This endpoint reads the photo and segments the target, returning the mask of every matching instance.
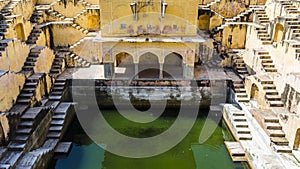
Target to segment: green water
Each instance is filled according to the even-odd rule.
[[[71,151],[67,158],[57,160],[54,165],[56,169],[244,169],[249,167],[244,163],[236,163],[232,162],[224,144],[224,140],[232,140],[232,137],[223,123],[219,125],[212,136],[203,144],[198,144],[198,138],[206,117],[199,117],[196,121],[192,129],[186,137],[177,145],[175,147],[164,153],[150,158],[137,159],[121,157],[108,152],[104,150],[91,141],[82,129],[78,121],[74,120],[65,139],[67,141],[71,141],[74,143]],[[115,111],[106,111],[104,114],[107,121],[118,131],[129,136],[138,137],[147,137],[157,135],[170,127],[176,118],[177,117],[161,117],[153,122],[141,126],[126,120],[120,120],[120,115]],[[191,120],[188,116],[184,120]]]

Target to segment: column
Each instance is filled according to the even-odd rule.
[[[114,74],[114,64],[112,63],[104,63],[104,74],[105,78],[112,78]]]
[[[163,79],[163,63],[160,63],[160,70],[159,75],[159,79]]]
[[[138,68],[138,63],[134,63],[134,75],[137,80],[139,78],[138,73],[139,73]]]

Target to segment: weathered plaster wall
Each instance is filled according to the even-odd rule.
[[[226,26],[223,31],[222,36],[222,44],[227,47],[237,49],[241,49],[245,48],[246,36],[247,30],[247,26],[243,25],[229,25],[231,26]]]
[[[8,70],[16,72],[20,71],[30,51],[30,48],[24,43],[17,40],[11,40],[9,41],[8,42],[8,46],[6,47],[6,51],[2,52],[1,53],[2,56],[0,58],[0,70]]]
[[[131,36],[145,34],[155,34],[176,35],[180,35],[184,36],[189,35],[194,35],[196,34],[198,10],[198,1],[194,0],[185,1],[173,0],[169,0],[165,18],[161,18],[161,5],[159,0],[155,0],[149,5],[142,8],[138,7],[137,22],[134,18],[129,4],[133,2],[129,0],[123,1],[100,1],[100,13],[102,28],[102,36]]]
[[[93,39],[89,39],[85,40],[73,49],[72,51],[77,54],[91,63],[98,64],[102,62],[102,43],[97,42],[93,42]]]
[[[297,131],[300,127],[300,115],[298,114],[279,114],[280,122],[281,126],[282,125],[284,133],[286,134],[286,138],[287,138],[289,142],[289,145],[292,149],[295,142],[296,134]]]
[[[215,4],[210,8],[212,9],[221,15],[227,18],[229,18],[233,17],[246,10],[246,6],[245,2],[241,1],[231,1],[223,0],[220,2]]]
[[[0,112],[6,111],[10,109],[13,105],[17,98],[25,82],[25,77],[23,74],[8,72],[6,73],[0,77],[0,93],[2,93],[0,96]]]
[[[21,15],[18,16],[14,19],[12,24],[11,24],[7,30],[6,37],[7,38],[17,38],[16,26],[19,24],[21,24],[22,25],[25,39],[26,40],[29,35],[31,31],[33,26],[32,25],[30,22],[26,22],[26,19]],[[19,40],[21,40],[20,38]]]
[[[78,24],[84,28],[90,31],[98,31],[100,28],[100,15],[99,10],[88,10],[88,11],[81,15],[73,21]]]
[[[45,47],[41,52],[39,55],[35,64],[34,71],[36,73],[49,73],[50,70],[54,59],[55,57],[55,56],[52,50],[48,48]]]
[[[83,10],[85,9],[85,5],[84,7],[81,3],[76,3],[75,5],[72,1],[68,1],[65,5],[63,2],[64,1],[61,1],[52,6],[53,9],[61,14],[66,17],[72,18],[74,17]]]
[[[57,46],[65,46],[70,45],[70,46],[82,39],[85,35],[80,31],[74,28],[67,25],[51,25],[51,29],[50,27],[53,36],[52,36],[54,44]]]

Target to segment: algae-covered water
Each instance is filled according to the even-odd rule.
[[[85,133],[81,127],[77,119],[75,119],[70,128],[68,133],[64,139],[66,141],[71,141],[74,143],[71,151],[67,158],[57,160],[54,165],[56,169],[241,169],[248,168],[246,163],[238,163],[232,162],[224,144],[224,140],[232,140],[232,136],[228,131],[224,123],[219,124],[218,127],[210,138],[203,144],[198,144],[198,138],[202,128],[206,119],[206,116],[198,117],[192,129],[186,137],[178,144],[175,147],[164,153],[153,157],[137,159],[135,158],[127,158],[118,156],[106,151],[92,141]],[[153,136],[158,134],[164,131],[170,127],[176,118],[172,116],[163,116],[153,122],[140,125],[126,120],[122,120],[119,114],[114,110],[106,110],[103,114],[112,127],[120,132],[129,136],[141,138]],[[188,116],[184,120],[191,120]],[[210,120],[210,123],[215,123],[214,121]]]

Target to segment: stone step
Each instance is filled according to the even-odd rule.
[[[247,98],[249,96],[245,93],[236,93],[236,97],[239,98]]]
[[[278,95],[278,91],[273,89],[269,89],[265,90],[266,95]]]
[[[52,120],[51,122],[51,126],[60,126],[64,124],[64,120]]]
[[[20,143],[15,141],[11,141],[8,146],[8,150],[17,151],[15,150],[19,151],[23,151],[25,149],[26,145],[25,143]]]
[[[67,114],[60,114],[58,115],[53,115],[52,119],[55,120],[64,120],[66,115]]]
[[[33,128],[21,128],[23,129],[18,129],[16,130],[16,134],[23,135],[29,135],[31,133],[32,129]]]
[[[264,120],[264,122],[269,123],[279,123],[279,119],[276,117],[265,117]]]
[[[236,127],[237,128],[248,128],[248,123],[246,122],[234,122],[234,124]]]
[[[63,128],[63,126],[51,126],[49,129],[50,132],[60,132]]]
[[[277,95],[266,95],[266,99],[269,101],[281,101],[281,97]]]
[[[242,103],[246,103],[250,102],[250,99],[246,98],[238,98],[237,101]]]
[[[234,116],[245,116],[245,113],[241,111],[235,111],[231,114]]]
[[[284,103],[281,101],[268,101],[271,108],[272,107],[284,107]]]
[[[17,99],[17,103],[24,104],[29,104],[31,102],[31,98],[29,99]]]
[[[18,126],[20,128],[26,128],[34,126],[33,125],[33,121],[21,121]]]
[[[265,72],[277,72],[277,69],[275,68],[266,68],[268,67],[264,68]]]
[[[273,84],[263,84],[263,89],[266,90],[276,90],[276,86]]]
[[[55,82],[54,85],[57,86],[65,86],[66,83],[64,82]]]
[[[60,101],[62,97],[61,95],[55,96],[57,95],[50,95],[49,98],[49,100]]]
[[[289,142],[288,141],[285,137],[270,137],[271,142],[275,143],[276,145],[287,146],[288,146]]]
[[[252,140],[252,138],[251,134],[238,134],[239,141],[240,140]]]
[[[62,91],[66,88],[63,87],[53,87],[52,91]]]
[[[25,98],[30,99],[33,95],[33,93],[21,93],[19,96],[19,98]]]
[[[285,137],[285,133],[281,130],[274,130],[268,129],[267,131],[269,136],[272,137]]]
[[[28,135],[17,135],[14,139],[14,141],[21,143],[23,143],[27,141],[29,137]]]
[[[276,130],[282,130],[282,126],[278,123],[265,123],[265,125],[267,129]]]
[[[251,133],[249,129],[250,128],[238,128],[236,129],[238,134],[250,134]]]
[[[275,68],[275,65],[272,63],[262,63],[262,66],[265,68]]]
[[[246,122],[247,121],[245,117],[243,116],[235,116],[234,118],[233,116],[233,121],[238,122]]]
[[[292,153],[292,149],[288,146],[285,146],[273,145],[274,150],[279,153]]]
[[[60,96],[64,93],[61,91],[57,91],[59,92],[51,92],[51,95],[56,96]]]
[[[245,93],[246,91],[246,89],[244,88],[236,88],[233,90],[237,93]]]
[[[233,84],[234,88],[244,88],[244,84]]]
[[[60,132],[49,132],[47,136],[49,138],[51,138],[56,139],[57,137],[57,139],[60,138],[61,134]]]

